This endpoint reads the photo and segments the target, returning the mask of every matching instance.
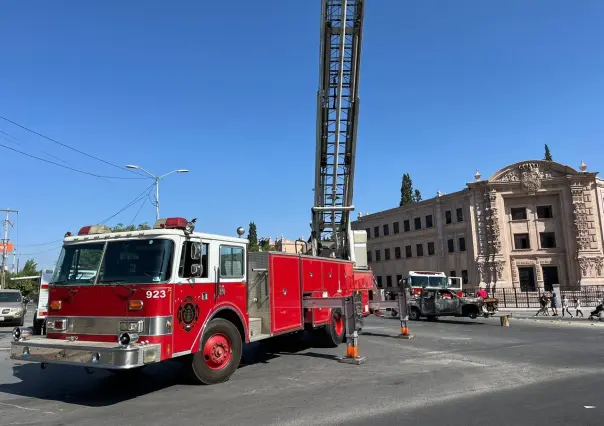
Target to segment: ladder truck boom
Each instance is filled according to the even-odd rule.
[[[319,86],[317,96],[317,117],[314,204],[312,211],[311,234],[311,248],[313,256],[320,256],[340,258],[351,260],[359,267],[366,267],[366,260],[357,258],[356,254],[365,259],[366,255],[362,250],[354,250],[354,235],[365,231],[351,231],[350,215],[353,208],[353,190],[359,103],[358,93],[364,8],[364,0],[322,0],[322,7]],[[366,242],[366,238],[359,235],[360,242]]]

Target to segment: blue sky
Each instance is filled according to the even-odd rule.
[[[320,1],[234,0],[228,2],[84,1],[6,2],[0,15],[0,114],[80,150],[119,165],[135,163],[159,174],[178,168],[190,168],[189,175],[172,175],[161,184],[161,216],[198,217],[198,230],[229,235],[254,220],[261,236],[307,237],[313,188]],[[583,157],[592,171],[604,170],[604,51],[604,1],[514,0],[508,2],[397,0],[367,0],[360,87],[361,102],[354,204],[361,212],[375,212],[398,205],[401,175],[408,171],[425,198],[461,189],[479,168],[485,178],[510,163],[543,156],[543,145],[548,143],[555,160],[577,167]],[[18,230],[11,233],[23,253],[33,253],[42,266],[53,266],[60,243],[31,246],[61,239],[64,233],[112,216],[152,183],[145,180],[103,180],[36,161],[0,147],[4,185],[0,195],[0,206],[20,209]],[[66,149],[0,120],[0,129],[19,141],[0,139],[4,145],[96,174],[129,177],[134,175]],[[155,220],[153,205],[138,203],[109,222],[130,224],[141,206],[136,222]]]

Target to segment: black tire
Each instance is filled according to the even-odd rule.
[[[193,379],[200,384],[212,385],[228,381],[230,377],[237,369],[240,363],[242,355],[242,338],[236,326],[228,320],[219,318],[211,320],[203,334],[200,350],[191,356],[188,366]]]
[[[430,321],[436,321],[438,318],[438,316],[433,315],[429,315],[428,317],[427,315],[427,320]]]
[[[414,307],[412,307],[409,312],[409,319],[415,321],[419,320],[421,316],[421,314],[418,308]]]
[[[330,321],[327,326],[322,329],[323,334],[322,339],[324,346],[329,347],[336,347],[343,343],[345,339],[346,331],[345,320],[340,308],[333,308],[331,314]]]
[[[470,311],[470,312],[468,316],[471,319],[476,319],[478,315],[476,311],[474,310]]]

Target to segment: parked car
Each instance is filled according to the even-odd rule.
[[[14,325],[23,326],[25,318],[26,308],[22,294],[19,290],[11,289],[0,290],[0,326]]]

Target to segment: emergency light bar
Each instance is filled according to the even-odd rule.
[[[179,229],[186,230],[188,223],[189,223],[187,219],[178,217],[174,217],[172,218],[160,219],[155,222],[153,229]]]
[[[111,228],[105,225],[95,225],[91,226],[85,226],[80,229],[77,236],[97,234],[108,233],[112,232],[111,231]]]

